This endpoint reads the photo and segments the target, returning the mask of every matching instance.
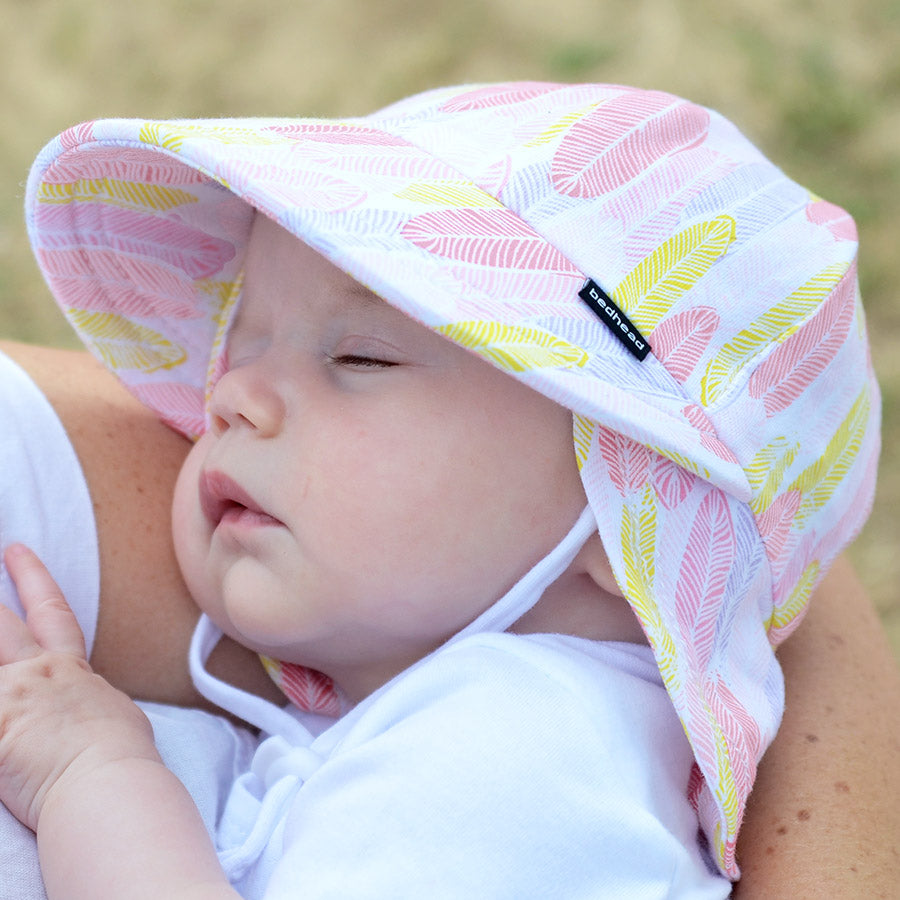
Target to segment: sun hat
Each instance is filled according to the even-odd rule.
[[[268,215],[390,303],[573,411],[575,452],[590,505],[619,584],[644,628],[697,760],[690,794],[721,870],[736,878],[735,841],[758,761],[775,734],[783,708],[783,685],[773,649],[799,622],[815,583],[864,522],[871,504],[879,444],[879,406],[857,286],[855,225],[849,215],[786,178],[726,118],[672,95],[620,86],[512,83],[431,90],[364,117],[346,119],[102,120],[69,129],[43,149],[29,174],[26,221],[38,262],[59,304],[87,346],[166,422],[191,437],[204,431],[205,396],[225,365],[224,338],[239,297],[243,254],[254,210]]]

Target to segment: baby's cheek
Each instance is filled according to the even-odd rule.
[[[202,447],[200,441],[190,451],[183,464],[174,489],[172,507],[172,535],[176,558],[182,574],[195,600],[199,603],[203,588],[202,574],[205,569],[211,529],[200,508],[198,489],[198,479],[202,463]]]

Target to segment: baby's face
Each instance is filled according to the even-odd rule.
[[[174,538],[183,572],[198,603],[225,632],[256,651],[323,670],[357,700],[442,643],[494,602],[562,539],[586,503],[575,463],[569,412],[392,308],[264,216],[256,217],[247,256],[243,301],[228,340],[228,370],[215,387],[211,401],[212,428],[193,447],[177,484],[174,508]]]

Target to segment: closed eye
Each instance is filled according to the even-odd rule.
[[[396,366],[398,363],[391,361],[377,358],[351,354],[345,354],[338,356],[331,356],[329,360],[336,365],[354,368],[387,368]]]

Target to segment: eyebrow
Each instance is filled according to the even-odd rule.
[[[348,296],[361,301],[367,304],[381,304],[385,302],[381,297],[365,285],[353,278],[352,283],[347,292]]]

